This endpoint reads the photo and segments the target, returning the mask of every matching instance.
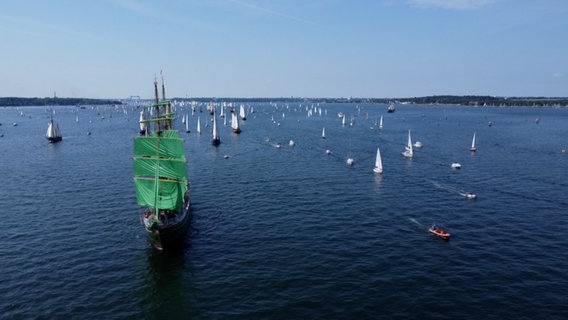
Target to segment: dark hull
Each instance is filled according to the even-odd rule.
[[[220,144],[220,139],[213,139],[212,141],[212,145],[217,146]]]
[[[62,137],[50,137],[46,139],[50,142],[53,143],[57,142],[62,141]]]
[[[164,228],[155,228],[148,231],[149,240],[156,249],[161,250],[167,250],[171,248],[179,246],[183,241],[187,232],[188,228],[190,224],[191,218],[190,208],[184,209],[184,212],[181,214],[185,214],[185,218],[178,223]]]

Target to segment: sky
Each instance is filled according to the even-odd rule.
[[[396,98],[447,95],[535,96],[568,97],[568,1],[564,0],[160,0],[109,0],[87,1],[65,0],[0,0],[0,97],[57,97],[122,99],[132,96],[151,98],[153,94],[153,80],[163,72],[168,97],[319,97]]]

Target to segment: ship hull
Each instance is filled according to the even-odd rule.
[[[178,222],[164,227],[154,226],[147,226],[146,228],[150,242],[154,248],[161,251],[176,247],[182,244],[187,232],[191,219],[190,207],[184,208],[182,214],[181,212],[182,218]]]

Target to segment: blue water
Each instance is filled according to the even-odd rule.
[[[568,319],[568,153],[568,108],[478,108],[398,105],[396,113],[386,114],[386,105],[320,104],[323,114],[306,115],[311,104],[278,104],[254,104],[254,113],[241,123],[242,133],[234,136],[229,126],[220,125],[221,145],[215,149],[204,125],[205,113],[189,118],[191,133],[183,132],[192,190],[192,226],[183,247],[173,252],[160,253],[151,248],[139,218],[132,177],[133,138],[138,132],[138,111],[133,107],[56,107],[55,120],[59,122],[64,137],[61,143],[49,144],[44,137],[49,116],[45,107],[0,108],[0,182],[0,216],[2,220],[0,254],[0,314],[7,319],[102,319],[119,318],[142,319],[514,319]],[[410,160],[402,157],[408,130],[425,145]],[[427,229],[433,223],[444,225],[453,237],[447,243],[428,234]],[[377,147],[381,148],[385,173],[377,175],[372,172]],[[337,112],[355,118],[355,125],[342,127]],[[477,153],[468,152],[474,131],[477,135]],[[460,193],[475,192],[479,199],[469,202]],[[203,135],[195,133],[197,116],[201,115]],[[384,115],[384,130],[378,130],[375,122]],[[460,171],[449,168],[452,161],[463,164]],[[349,155],[356,159],[352,168],[344,162]],[[320,138],[325,126],[327,139]]]

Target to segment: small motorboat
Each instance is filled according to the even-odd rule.
[[[414,143],[414,147],[417,148],[421,148],[423,147],[423,143],[421,141],[417,141]]]
[[[439,227],[435,226],[437,225],[432,225],[429,229],[428,231],[433,234],[444,240],[449,240],[450,238],[450,233],[446,232],[443,228]]]
[[[471,192],[466,192],[464,195],[465,198],[468,199],[476,199],[477,196],[475,196],[477,195]]]
[[[461,164],[456,162],[451,164],[451,168],[458,170],[461,169]]]

